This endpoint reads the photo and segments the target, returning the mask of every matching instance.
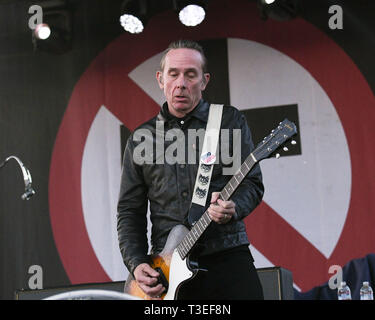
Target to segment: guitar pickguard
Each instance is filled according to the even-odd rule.
[[[195,272],[189,268],[187,259],[182,259],[176,249],[179,244],[189,231],[184,225],[176,225],[169,234],[163,250],[157,255],[151,256],[151,267],[157,268],[163,272],[164,276],[168,282],[168,291],[162,295],[161,299],[172,300],[177,298],[179,288],[182,283],[195,275]],[[137,283],[131,273],[126,281],[124,291],[129,294],[147,300],[151,298],[144,293]]]

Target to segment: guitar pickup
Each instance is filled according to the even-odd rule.
[[[168,281],[165,276],[161,268],[160,267],[156,267],[155,269],[159,274],[158,279],[158,283],[161,283],[165,289],[165,291],[168,291],[169,284]]]

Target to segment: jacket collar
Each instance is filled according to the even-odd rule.
[[[201,99],[196,107],[185,117],[183,118],[187,118],[194,117],[202,121],[207,122],[208,118],[210,103],[206,102],[205,100]],[[162,107],[161,110],[157,116],[158,121],[163,121],[168,122],[176,118],[169,113],[167,102],[165,102]]]

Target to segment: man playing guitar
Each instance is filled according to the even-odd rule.
[[[164,53],[156,77],[158,83],[165,96],[166,100],[159,114],[139,127],[130,137],[125,150],[120,192],[118,204],[118,234],[120,250],[125,264],[139,289],[150,299],[159,299],[166,293],[170,276],[151,263],[148,253],[147,228],[147,210],[149,201],[152,225],[151,242],[152,246],[151,255],[157,255],[162,251],[166,244],[169,233],[176,225],[184,225],[189,229],[195,224],[188,218],[199,162],[200,150],[197,151],[198,157],[196,163],[188,163],[187,158],[192,146],[195,150],[199,144],[189,145],[189,139],[182,140],[186,151],[184,160],[170,164],[165,157],[165,162],[159,163],[156,151],[151,155],[152,161],[140,163],[134,155],[142,140],[134,138],[138,129],[151,131],[151,143],[154,147],[158,134],[157,122],[162,122],[164,130],[177,129],[187,137],[189,129],[197,130],[206,128],[210,105],[202,99],[202,94],[211,78],[206,69],[206,59],[200,45],[195,42],[187,40],[180,40],[172,43]],[[259,163],[255,165],[229,200],[222,199],[219,192],[227,183],[231,177],[222,173],[226,165],[220,158],[213,168],[206,209],[212,222],[200,238],[191,255],[197,261],[199,268],[206,269],[181,286],[174,298],[183,299],[263,299],[263,292],[249,248],[249,244],[243,219],[256,208],[262,199],[264,191]],[[229,130],[229,146],[219,142],[218,156],[224,146],[233,152],[233,130],[240,129],[240,148],[241,164],[254,148],[250,131],[245,118],[237,109],[231,106],[224,106],[222,111],[221,130]],[[174,141],[163,139],[165,153]]]

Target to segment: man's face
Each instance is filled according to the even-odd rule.
[[[163,91],[167,101],[169,112],[176,117],[182,117],[195,108],[202,96],[202,92],[205,88],[209,80],[210,76],[208,73],[203,74],[202,65],[202,57],[200,53],[193,49],[179,48],[181,49],[173,49],[168,52],[165,58],[164,70],[157,72],[156,76],[160,87]]]

